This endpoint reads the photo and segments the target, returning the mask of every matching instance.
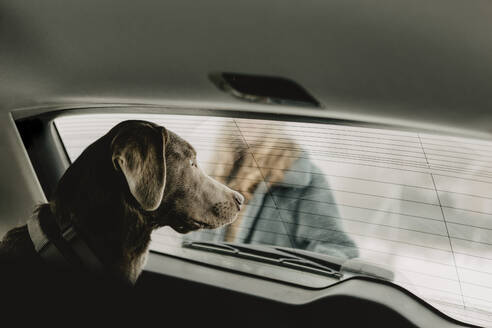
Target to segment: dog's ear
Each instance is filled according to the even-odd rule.
[[[152,126],[148,124],[132,122],[134,123],[123,126],[113,139],[111,146],[113,164],[117,170],[121,170],[125,178],[130,191],[132,195],[144,210],[149,211],[155,210],[161,203],[164,191],[166,177],[165,146],[168,135],[164,128]]]

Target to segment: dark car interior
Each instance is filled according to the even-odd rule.
[[[443,134],[489,142],[491,138],[492,40],[490,36],[492,5],[490,1],[435,0],[427,1],[264,1],[234,2],[222,1],[58,1],[0,1],[0,147],[2,154],[0,161],[0,236],[29,219],[36,206],[49,200],[57,184],[72,161],[56,120],[68,116],[128,114],[213,117],[343,126]],[[343,262],[331,262],[321,283],[302,281],[309,274],[320,274],[321,260],[302,253],[294,254],[311,265],[303,274],[271,268],[275,274],[265,274],[266,269],[252,262],[245,267],[259,252],[237,258],[228,255],[227,246],[195,244],[209,250],[186,250],[193,258],[151,249],[145,269],[133,288],[105,278],[88,278],[79,272],[39,272],[15,263],[1,264],[0,313],[20,323],[43,325],[128,325],[260,327],[318,327],[323,326],[362,327],[468,327],[492,325],[487,298],[477,320],[450,315],[397,283],[369,274],[342,275]],[[206,253],[211,249],[218,260],[211,261]],[[283,266],[293,270],[292,260]],[[483,254],[491,256],[488,247]]]

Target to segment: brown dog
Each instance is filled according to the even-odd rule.
[[[63,231],[70,226],[99,260],[105,272],[132,283],[136,281],[145,263],[152,230],[168,225],[179,232],[184,233],[201,228],[215,228],[232,222],[236,217],[244,200],[242,195],[217,182],[205,174],[196,162],[196,153],[193,147],[174,133],[160,126],[144,121],[126,121],[119,124],[98,140],[89,146],[69,168],[61,179],[50,202],[40,206],[36,213],[40,228],[53,242],[60,238],[50,227],[50,222],[56,222],[56,227]],[[9,231],[0,244],[0,258],[16,261],[38,261],[39,257],[27,226],[23,226]]]

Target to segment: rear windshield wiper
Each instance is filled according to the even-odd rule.
[[[341,270],[341,265],[335,258],[331,261],[321,257],[312,256],[302,251],[287,248],[271,246],[231,243],[221,242],[223,243],[205,242],[192,241],[183,243],[183,247],[188,248],[227,255],[286,267],[298,270],[322,275],[338,279],[342,278]]]
[[[261,245],[221,242],[211,242],[189,241],[183,243],[183,247],[188,248],[238,257],[286,267],[302,271],[309,272],[339,279],[362,275],[392,281],[394,277],[393,271],[389,269],[358,258],[350,259],[343,259],[324,254],[304,250],[267,245]]]

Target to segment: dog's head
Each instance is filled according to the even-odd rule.
[[[174,133],[162,127],[149,122],[137,121],[125,121],[113,128],[115,135],[111,143],[112,162],[116,171],[121,171],[127,184],[129,193],[136,200],[143,210],[154,212],[154,217],[159,225],[169,225],[177,231],[182,233],[201,228],[215,228],[231,222],[236,218],[244,199],[241,194],[214,180],[205,173],[198,164],[195,149],[187,142]]]
[[[124,121],[113,128],[104,136],[87,148],[68,170],[59,185],[59,197],[72,200],[67,202],[73,208],[81,205],[80,212],[98,202],[100,208],[111,208],[113,202],[123,202],[130,205],[124,208],[145,213],[141,217],[150,221],[154,227],[168,225],[177,231],[183,233],[202,228],[215,228],[232,222],[236,217],[244,200],[241,194],[214,180],[203,171],[197,162],[195,149],[187,142],[174,133],[158,125],[144,121]],[[75,194],[71,198],[63,194]],[[118,215],[118,213],[109,213],[105,215]]]

